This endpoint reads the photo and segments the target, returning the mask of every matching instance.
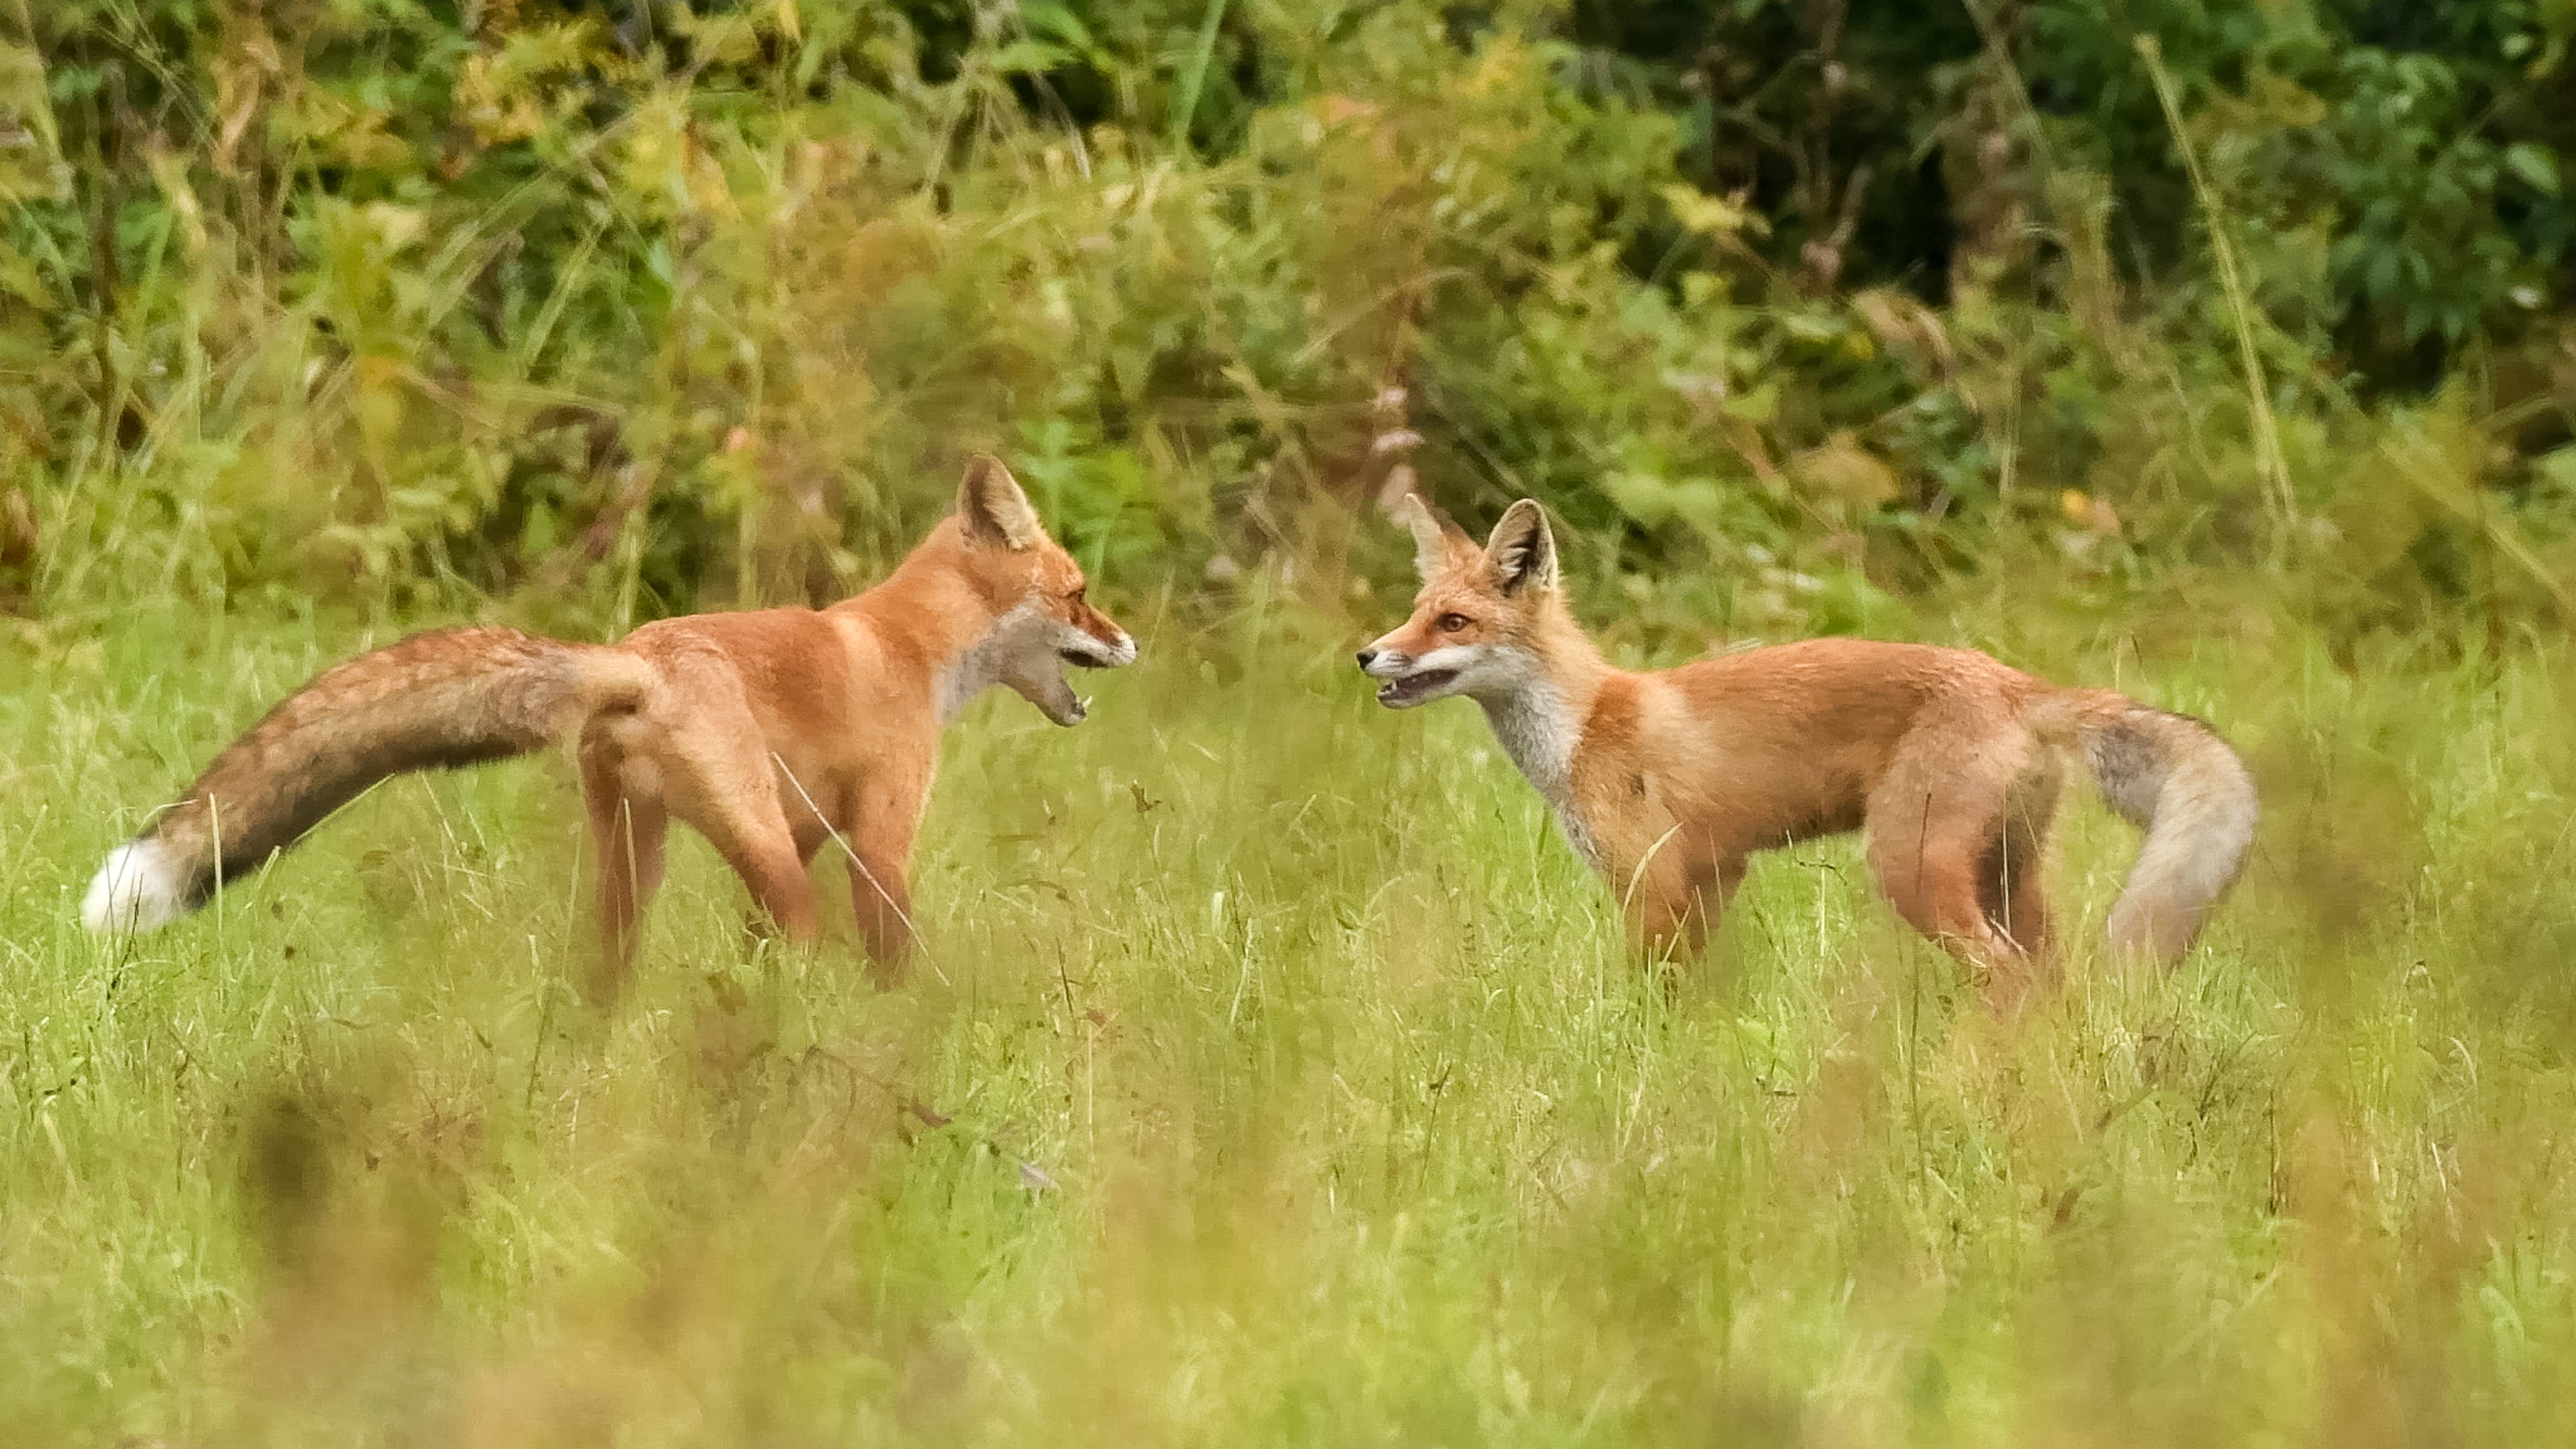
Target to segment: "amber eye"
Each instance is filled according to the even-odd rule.
[[[1082,605],[1085,601],[1087,584],[1077,584],[1068,595],[1069,602],[1077,606]]]
[[[1439,631],[1454,633],[1466,629],[1473,622],[1464,615],[1452,612],[1443,615],[1435,622]]]

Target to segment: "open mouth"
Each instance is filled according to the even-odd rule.
[[[1058,650],[1058,657],[1065,663],[1078,668],[1087,669],[1102,669],[1110,666],[1107,656],[1070,649]]]
[[[1382,684],[1377,693],[1377,698],[1382,705],[1397,706],[1419,702],[1457,678],[1458,671],[1435,669],[1417,672]]]

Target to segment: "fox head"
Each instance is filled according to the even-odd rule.
[[[1062,665],[1110,669],[1134,662],[1138,645],[1124,629],[1086,602],[1086,577],[1077,562],[1048,535],[1019,484],[999,460],[980,454],[969,460],[953,514],[963,570],[996,618],[962,663],[959,703],[987,683],[1005,684],[1063,727],[1080,723],[1087,715],[1087,705],[1067,684]]]
[[[1376,698],[1389,708],[1408,708],[1455,694],[1487,698],[1518,692],[1543,675],[1547,634],[1563,621],[1557,552],[1543,509],[1527,498],[1511,504],[1483,546],[1427,506],[1418,495],[1406,494],[1397,507],[1416,539],[1416,567],[1423,581],[1410,619],[1357,654],[1358,666],[1381,683]]]

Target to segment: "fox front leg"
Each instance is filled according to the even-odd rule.
[[[1745,873],[1742,862],[1676,861],[1668,870],[1649,869],[1628,909],[1632,950],[1653,963],[1676,966],[1704,955],[1710,932],[1720,918]]]
[[[913,906],[908,887],[908,861],[927,794],[927,769],[887,770],[855,791],[840,827],[849,846],[849,871],[853,910],[871,961],[872,974],[889,983],[901,978],[915,940]]]

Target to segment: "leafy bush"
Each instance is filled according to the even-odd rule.
[[[2453,6],[1984,0],[1933,12],[1871,0],[1312,6],[1265,0],[664,0],[598,7],[555,0],[63,0],[22,11],[0,57],[1,594],[35,607],[138,587],[386,592],[605,589],[620,613],[836,592],[923,525],[966,447],[1008,452],[1085,555],[1125,578],[1275,555],[1332,582],[1355,536],[1372,571],[1401,553],[1353,521],[1399,461],[1462,514],[1535,493],[1571,522],[1634,608],[1672,623],[1864,627],[1880,597],[2030,550],[2109,581],[2322,558],[2406,597],[2554,596],[2552,556],[2571,489],[2567,132],[2561,68],[2576,11],[2550,0]],[[2319,600],[2366,628],[2382,604]]]

